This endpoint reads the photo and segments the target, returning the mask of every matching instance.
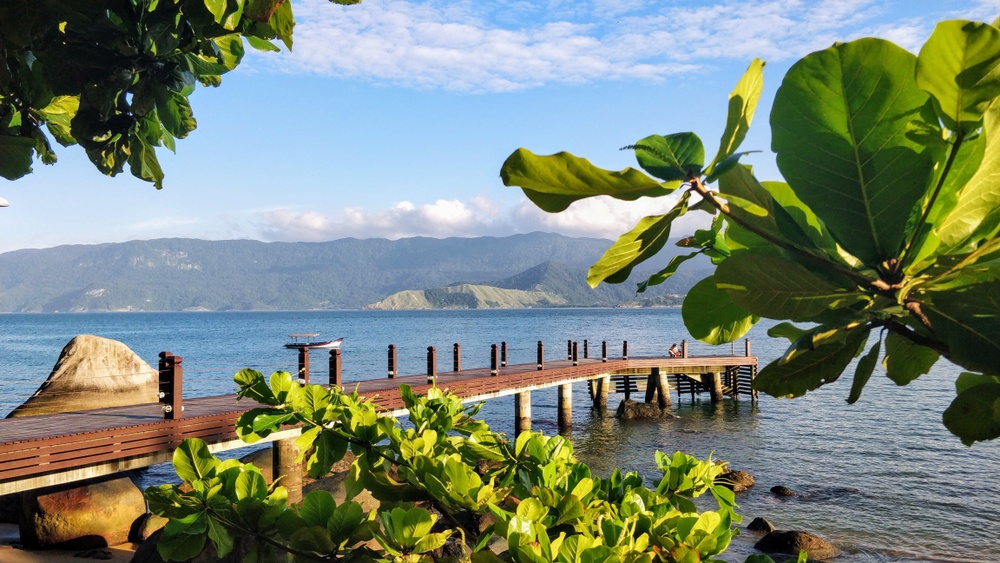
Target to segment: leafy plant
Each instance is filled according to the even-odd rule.
[[[261,51],[278,51],[275,38],[291,50],[294,21],[291,0],[118,0],[100,3],[87,0],[34,0],[0,3],[0,147],[0,176],[12,180],[30,173],[34,157],[49,165],[56,161],[52,140],[65,147],[78,143],[101,173],[114,176],[128,164],[133,175],[162,188],[163,174],[155,151],[158,146],[174,150],[175,140],[185,138],[196,126],[189,98],[197,82],[205,86],[220,86],[222,75],[240,64],[247,45]],[[361,0],[330,0],[339,4],[356,4]]]
[[[725,466],[678,453],[670,456],[657,452],[655,460],[663,475],[654,488],[646,488],[639,474],[616,472],[602,480],[574,458],[572,444],[565,438],[522,432],[513,444],[475,418],[479,406],[466,407],[455,397],[434,387],[423,397],[402,385],[401,394],[409,413],[406,427],[395,419],[381,416],[371,402],[335,388],[297,385],[287,372],[276,372],[266,381],[262,373],[247,369],[236,374],[241,396],[251,398],[264,405],[250,410],[237,422],[237,431],[246,442],[254,442],[287,425],[299,425],[303,431],[296,441],[311,476],[322,477],[350,450],[355,454],[345,484],[347,500],[338,505],[328,491],[312,491],[296,504],[286,505],[287,493],[279,484],[268,486],[259,470],[251,465],[215,459],[201,440],[185,440],[174,454],[174,468],[190,489],[168,484],[145,491],[152,512],[170,518],[157,547],[164,560],[183,560],[197,554],[210,541],[221,557],[239,548],[247,561],[379,561],[412,562],[437,560],[589,563],[673,561],[711,561],[726,550],[740,517],[736,514],[733,493],[713,480]],[[718,510],[699,513],[692,500],[708,492],[717,500]],[[380,502],[378,508],[367,513],[354,499],[364,489]],[[507,549],[497,553],[487,548],[496,538],[506,540]]]
[[[640,292],[669,278],[682,263],[700,254],[709,255],[717,269],[688,293],[681,311],[691,335],[713,345],[737,339],[762,317],[781,320],[768,334],[791,340],[786,353],[760,371],[755,388],[777,396],[799,396],[837,379],[860,354],[848,402],[856,402],[880,358],[889,378],[901,386],[923,375],[942,356],[966,370],[956,381],[957,397],[944,413],[944,424],[966,444],[1000,437],[1000,171],[1000,30],[997,25],[964,21],[941,21],[917,57],[885,40],[870,38],[838,44],[806,56],[791,67],[777,92],[771,113],[772,147],[785,182],[759,182],[737,151],[750,125],[762,87],[763,63],[755,59],[730,95],[726,128],[715,156],[706,166],[702,141],[693,133],[652,135],[630,145],[642,170],[607,171],[567,153],[542,157],[520,148],[506,160],[500,173],[505,185],[521,187],[528,198],[545,211],[559,212],[581,198],[602,194],[625,200],[682,193],[670,213],[645,218],[616,241],[589,271],[590,284],[624,282],[634,267],[657,254],[667,242],[673,221],[691,211],[715,215],[710,225],[677,243],[690,249],[638,286]],[[802,329],[790,322],[809,323]]]

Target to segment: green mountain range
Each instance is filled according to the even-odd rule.
[[[268,243],[247,240],[209,241],[193,239],[163,239],[92,245],[74,245],[0,253],[0,312],[255,310],[350,309],[373,305],[403,291],[398,308],[497,306],[609,306],[642,301],[634,296],[635,282],[592,289],[585,282],[586,270],[612,244],[608,240],[532,233],[507,237],[376,239],[344,239],[320,243]],[[683,293],[707,272],[683,272],[641,298]],[[663,267],[670,254],[656,260],[652,267]],[[643,279],[651,270],[634,278]]]

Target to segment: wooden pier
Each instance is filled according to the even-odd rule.
[[[448,390],[468,403],[514,395],[515,432],[531,429],[531,391],[558,387],[559,427],[565,428],[572,424],[572,384],[587,383],[594,408],[607,408],[609,393],[636,394],[663,407],[670,405],[670,390],[677,391],[678,397],[708,395],[714,402],[746,395],[757,399],[750,386],[757,369],[757,358],[751,355],[748,341],[745,355],[687,357],[685,344],[683,357],[629,357],[625,342],[621,359],[609,359],[605,342],[600,357],[591,358],[584,340],[584,357],[578,357],[576,343],[567,343],[567,360],[547,361],[540,341],[535,363],[508,365],[506,343],[492,346],[490,366],[463,370],[459,343],[452,348],[452,370],[439,373],[436,349],[428,348],[426,373],[399,376],[395,346],[389,346],[386,378],[343,384],[341,350],[330,350],[328,379],[324,384],[344,386],[372,400],[389,417],[406,413],[397,388],[406,383],[419,395],[434,385]],[[247,400],[236,402],[236,394],[188,399],[182,397],[183,359],[168,352],[160,354],[160,403],[0,420],[0,495],[78,481],[170,461],[174,450],[184,438],[201,437],[214,453],[246,446],[235,434],[235,423],[241,414],[258,405]],[[299,349],[299,377],[302,384],[310,382],[308,348]],[[271,434],[265,441],[285,441],[297,437],[299,430],[292,428]],[[280,454],[275,447],[276,464]]]

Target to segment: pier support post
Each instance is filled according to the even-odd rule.
[[[611,375],[603,375],[599,379],[596,396],[594,400],[594,408],[603,410],[607,408],[608,400],[608,396],[611,384]]]
[[[712,403],[723,401],[722,382],[721,372],[713,372],[711,373],[702,374],[702,384],[706,386],[710,392]]]
[[[560,431],[568,430],[572,425],[572,384],[567,383],[559,386],[558,403],[558,427]]]
[[[342,387],[342,371],[341,350],[337,349],[330,350],[329,365],[329,385],[332,387]]]
[[[307,346],[298,347],[298,381],[300,385],[304,386],[309,384],[309,350]]]
[[[388,366],[387,368],[388,378],[396,378],[398,373],[397,352],[396,347],[393,343],[388,346]]]
[[[437,370],[436,365],[436,350],[434,346],[429,346],[427,349],[427,384],[434,384],[436,381],[436,374]]]
[[[459,343],[454,343],[453,348],[453,371],[458,372],[462,371],[461,366],[461,347]]]
[[[515,437],[523,432],[529,432],[531,429],[531,391],[523,391],[515,395]]]
[[[644,402],[648,404],[652,403],[655,397],[657,390],[657,383],[659,368],[653,367],[647,378]]]
[[[663,409],[671,406],[671,400],[669,390],[668,374],[664,372],[660,372],[659,368],[653,368],[653,371],[656,376],[656,380],[658,399],[658,406]]]
[[[299,452],[294,438],[287,438],[273,442],[272,449],[272,475],[275,480],[282,476],[281,484],[287,491],[287,500],[289,504],[302,502],[302,465],[295,462]]]

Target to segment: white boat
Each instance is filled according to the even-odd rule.
[[[310,341],[309,339],[319,336],[319,333],[303,333],[301,334],[290,334],[287,336],[293,340],[285,345],[286,348],[295,349],[309,348],[322,349],[335,349],[339,348],[344,338],[339,338],[335,340],[323,341]]]

